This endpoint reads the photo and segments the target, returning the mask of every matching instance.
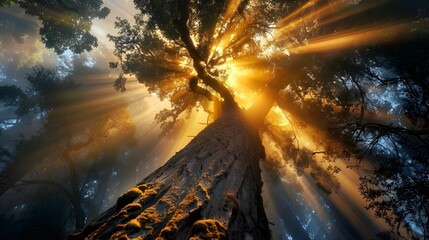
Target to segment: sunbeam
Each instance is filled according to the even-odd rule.
[[[84,1],[0,0],[0,50],[0,236],[9,239],[65,239],[109,238],[120,239],[298,239],[426,239],[429,232],[427,215],[429,96],[428,22],[429,4],[422,0],[409,2],[397,0],[302,0],[292,1],[234,0],[216,1],[174,0],[100,0]]]

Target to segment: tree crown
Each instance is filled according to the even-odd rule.
[[[118,61],[111,63],[111,67],[121,69],[115,87],[124,92],[127,75],[134,75],[161,99],[168,99],[172,104],[172,109],[162,111],[157,118],[169,132],[182,113],[199,106],[210,113],[215,113],[215,104],[209,102],[237,103],[247,109],[254,101],[255,97],[268,87],[273,88],[278,94],[275,107],[268,117],[263,131],[266,137],[275,142],[284,156],[292,161],[298,171],[309,169],[315,179],[326,192],[335,191],[333,174],[340,170],[328,164],[321,169],[316,163],[313,151],[300,148],[292,129],[285,130],[284,126],[291,122],[304,124],[311,127],[319,138],[328,138],[333,133],[342,139],[342,144],[324,140],[323,144],[326,155],[345,158],[375,155],[379,157],[375,164],[400,165],[401,169],[394,178],[385,171],[375,171],[371,188],[362,188],[363,194],[372,201],[381,201],[378,206],[400,213],[399,204],[406,204],[409,198],[398,204],[370,197],[371,192],[382,189],[381,180],[409,178],[410,161],[415,169],[427,169],[429,114],[429,69],[427,65],[428,44],[426,44],[429,6],[427,2],[418,0],[412,2],[396,1],[290,1],[207,1],[189,0],[141,1],[136,0],[135,4],[141,13],[135,17],[135,25],[123,19],[117,21],[118,35],[109,37],[115,44]],[[411,182],[420,186],[427,173],[415,175]],[[416,219],[422,208],[417,211],[400,214]],[[391,225],[405,221],[406,217],[398,217]],[[417,146],[419,154],[410,153],[411,146]],[[379,215],[388,219],[388,213]],[[294,144],[284,145],[285,140]],[[408,225],[409,233],[415,234]]]

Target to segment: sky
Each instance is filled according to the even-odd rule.
[[[38,33],[41,23],[35,19],[23,13],[22,9],[16,7],[0,9],[0,85],[16,85],[25,89],[26,84],[23,80],[35,65],[42,65],[48,68],[57,69],[58,76],[66,77],[73,68],[73,59],[80,58],[90,67],[99,69],[106,73],[96,77],[95,81],[100,82],[100,95],[105,99],[121,98],[128,102],[133,119],[137,127],[136,138],[138,142],[134,155],[139,156],[144,160],[137,167],[138,173],[135,178],[125,180],[131,186],[159,167],[175,153],[185,146],[205,125],[207,114],[200,112],[193,113],[185,126],[171,139],[159,137],[160,131],[159,127],[154,120],[155,114],[164,108],[169,107],[169,103],[159,101],[156,96],[149,94],[144,87],[135,80],[129,81],[126,93],[117,93],[112,86],[116,74],[108,69],[107,63],[114,59],[113,51],[114,47],[105,35],[115,33],[114,24],[116,16],[131,20],[136,11],[131,0],[105,0],[105,5],[111,9],[110,15],[105,19],[93,21],[92,31],[98,38],[100,46],[89,53],[77,56],[68,51],[61,55],[57,55],[53,50],[47,49],[42,44]],[[363,207],[365,203],[358,191],[359,177],[355,171],[346,167],[345,163],[340,163],[343,170],[337,175],[341,184],[339,191],[328,196],[320,191],[308,175],[298,176],[291,167],[285,165],[282,170],[282,174],[279,179],[271,176],[268,165],[262,163],[264,187],[263,191],[264,203],[273,234],[274,239],[369,239],[376,233],[381,231],[384,226],[380,221],[374,219],[372,212],[366,211]],[[14,133],[0,135],[0,144],[12,147],[13,141],[21,134],[27,137],[36,132],[40,125],[36,124],[19,125]],[[318,148],[307,141],[311,136],[308,132],[301,132],[300,140],[310,148]],[[11,117],[11,112],[4,107],[0,107],[0,118]],[[126,188],[120,191],[125,192]]]

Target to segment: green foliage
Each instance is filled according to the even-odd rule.
[[[54,72],[41,66],[35,66],[32,73],[27,75],[26,79],[30,84],[30,88],[26,90],[23,90],[15,86],[0,86],[0,101],[6,105],[15,108],[15,112],[18,117],[21,117],[37,110],[44,111],[48,111],[59,106],[64,105],[64,96],[71,90],[79,86],[74,81],[69,79],[63,80],[58,79]]]
[[[181,55],[174,43],[166,41],[163,37],[158,34],[147,29],[146,23],[144,15],[136,15],[135,20],[137,24],[132,26],[127,20],[118,18],[115,27],[120,29],[118,36],[108,35],[109,39],[115,43],[115,52],[120,62],[113,62],[109,64],[113,68],[121,67],[121,74],[136,74],[137,78],[148,86],[151,91],[160,91],[164,88],[156,85],[162,85],[162,82],[167,82],[167,78],[171,81],[179,75],[183,74],[183,70],[178,65],[178,61]],[[115,86],[119,90],[125,90],[125,85],[124,76],[120,75]],[[160,99],[164,98],[165,94],[160,93]]]
[[[7,5],[7,6],[11,6],[15,1],[16,0],[0,0],[0,7]]]
[[[71,79],[60,80],[53,71],[40,66],[33,68],[33,72],[27,76],[27,80],[31,85],[31,90],[34,96],[40,98],[38,101],[41,108],[45,110],[50,110],[54,108],[57,108],[66,106],[68,101],[72,101],[72,99],[67,99],[66,101],[67,94],[80,86]]]
[[[16,113],[19,116],[26,112],[25,111],[29,109],[29,107],[23,107],[25,106],[25,102],[29,100],[28,99],[25,93],[19,88],[15,86],[0,86],[0,102],[2,102],[5,106],[14,107],[18,108]],[[25,108],[25,110],[18,110],[18,109],[22,109],[20,108]]]
[[[96,37],[90,33],[93,19],[103,19],[110,13],[110,9],[102,6],[102,0],[90,0],[86,1],[74,0],[70,1],[58,0],[51,1],[41,0],[25,0],[5,1],[0,1],[0,6],[9,5],[16,2],[21,8],[25,9],[26,13],[37,18],[42,21],[43,26],[40,30],[40,34],[43,42],[47,48],[53,48],[56,52],[60,54],[69,49],[75,53],[82,53],[85,51],[89,51],[98,46]]]
[[[367,209],[373,209],[377,217],[384,219],[391,228],[390,235],[397,236],[407,239],[421,239],[422,236],[426,237],[426,233],[428,230],[427,207],[429,203],[429,193],[427,187],[429,183],[427,177],[429,173],[427,169],[423,169],[415,170],[404,168],[402,163],[393,161],[382,165],[370,176],[363,177],[360,189],[363,195],[369,202]],[[405,234],[399,230],[403,228],[407,231]]]
[[[136,7],[140,10],[142,14],[148,16],[147,27],[148,31],[154,31],[158,29],[168,38],[178,40],[179,38],[179,34],[176,30],[172,22],[180,17],[177,11],[179,5],[179,1],[171,0],[163,0],[161,1],[135,1]]]

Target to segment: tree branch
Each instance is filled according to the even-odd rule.
[[[251,124],[258,128],[262,125],[264,121],[266,116],[272,107],[277,98],[280,92],[271,85],[268,85],[264,90],[257,98],[252,105],[252,106],[247,109],[246,112],[247,115]]]
[[[205,97],[210,101],[216,101],[217,99],[217,97],[215,96],[209,91],[199,86],[198,85],[198,78],[196,77],[191,77],[193,78],[189,79],[189,86],[191,91],[195,93],[199,94]]]
[[[196,71],[198,76],[206,86],[211,87],[215,91],[223,98],[225,103],[229,105],[237,107],[237,105],[233,97],[227,88],[217,80],[208,74],[205,68],[205,64],[204,60],[198,52],[191,38],[189,29],[187,23],[189,20],[189,0],[181,0],[178,9],[180,13],[180,19],[174,21],[175,26],[181,37],[181,39],[185,45],[185,46],[193,61],[193,66]]]

